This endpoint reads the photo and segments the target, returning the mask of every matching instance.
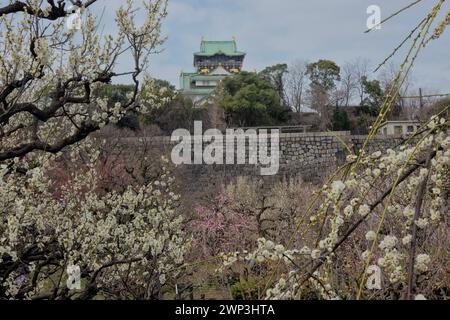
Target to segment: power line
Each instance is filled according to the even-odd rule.
[[[410,96],[402,96],[399,98],[406,99],[418,99],[423,98],[440,97],[450,97],[450,93],[445,93],[447,94],[432,94],[428,95]]]

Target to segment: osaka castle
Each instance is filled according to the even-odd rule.
[[[181,72],[180,77],[180,91],[184,96],[189,97],[196,103],[201,101],[210,96],[221,80],[231,75],[239,73],[241,71],[246,53],[238,51],[235,39],[228,41],[206,41],[202,39],[200,46],[200,51],[194,53],[194,65],[196,72],[189,73]]]

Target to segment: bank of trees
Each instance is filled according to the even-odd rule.
[[[260,77],[268,81],[277,95],[284,113],[282,117],[271,116],[272,123],[293,124],[313,124],[313,130],[330,130],[334,128],[349,127],[344,123],[348,120],[352,131],[359,134],[367,134],[370,126],[378,114],[387,93],[391,90],[400,69],[399,65],[389,62],[382,66],[375,72],[373,63],[366,59],[357,58],[340,65],[331,59],[322,59],[313,62],[301,61],[296,61],[289,65],[285,64],[277,64],[266,68],[258,73],[254,73],[255,78]],[[418,85],[413,83],[410,73],[399,90],[399,95],[393,103],[393,107],[387,119],[392,120],[408,119],[425,120],[435,104],[439,102],[439,98],[427,97],[427,94],[439,93],[429,89],[421,89],[425,98],[420,99]],[[240,113],[244,114],[249,99],[243,98],[240,104],[241,96],[235,96],[232,101],[235,106],[241,104]],[[255,112],[252,121],[255,125],[267,125],[267,116]],[[227,113],[232,120],[231,109],[238,110],[228,106]],[[273,103],[268,103],[267,108],[272,108]],[[249,106],[249,113],[256,104]],[[259,89],[265,91],[267,86]]]
[[[160,134],[168,135],[177,128],[191,129],[191,124],[196,120],[204,121],[205,128],[215,127],[221,129],[230,126],[304,125],[311,125],[314,131],[335,130],[350,130],[358,134],[367,134],[370,126],[378,114],[385,97],[391,88],[398,68],[390,63],[377,73],[373,73],[368,60],[358,59],[340,66],[335,61],[322,59],[311,63],[297,61],[291,65],[277,64],[266,68],[259,72],[244,72],[224,79],[212,96],[206,102],[199,104],[177,92],[176,88],[165,80],[151,79],[152,85],[146,86],[146,96],[151,97],[152,101],[144,113],[131,109],[116,125],[121,128],[127,128],[137,131],[153,125]],[[434,104],[440,102],[436,99],[404,99],[403,96],[416,94],[409,89],[401,89],[388,119],[426,119]],[[125,97],[133,91],[133,85],[121,85],[103,84],[92,95],[108,99],[110,105],[124,102]],[[407,88],[413,87],[408,77]]]
[[[385,97],[394,82],[398,68],[393,64],[388,64],[375,74],[370,62],[366,59],[358,58],[341,66],[332,60],[322,59],[314,62],[298,61],[291,65],[279,64],[267,67],[258,73],[244,73],[226,79],[216,92],[217,102],[226,112],[228,125],[236,125],[251,126],[274,124],[313,124],[313,130],[327,130],[335,128],[346,128],[350,127],[357,133],[367,133],[370,125],[377,115]],[[393,110],[389,116],[390,119],[411,118],[418,117],[419,111],[419,99],[405,100],[401,98],[411,92],[412,86],[409,76],[405,89],[400,89],[400,95],[395,101]],[[319,120],[315,123],[301,117],[306,113],[314,113],[314,117]],[[426,108],[430,108],[433,102],[424,100]]]

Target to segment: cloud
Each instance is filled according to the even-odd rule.
[[[373,0],[325,0],[321,1],[295,0],[169,0],[169,15],[164,23],[164,31],[168,38],[164,53],[154,57],[150,72],[155,76],[178,84],[179,70],[192,70],[193,52],[198,50],[201,37],[216,40],[226,40],[236,35],[240,50],[247,52],[245,66],[248,70],[259,69],[275,63],[290,63],[296,60],[307,60],[311,61],[321,58],[331,59],[341,64],[359,57],[369,58],[374,64],[382,61],[422,18],[434,3],[425,2],[411,9],[384,25],[382,29],[368,34],[364,34],[367,17],[366,10],[368,6],[373,4]],[[440,41],[433,42],[418,60],[414,73],[417,85],[450,91],[450,72],[441,72],[450,69],[450,59],[448,59],[448,44],[450,32],[446,32]],[[381,7],[383,18],[405,5],[409,4],[411,0],[379,0],[377,4]],[[394,59],[398,64],[404,55],[404,49]]]

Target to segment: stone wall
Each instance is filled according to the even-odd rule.
[[[175,170],[178,181],[191,192],[200,191],[206,188],[213,188],[235,180],[238,176],[245,176],[253,180],[262,181],[265,187],[269,187],[279,181],[300,178],[304,181],[319,182],[326,177],[338,166],[344,162],[349,149],[356,153],[362,146],[367,136],[353,136],[348,132],[328,132],[324,133],[296,133],[280,134],[279,145],[280,157],[278,174],[271,176],[262,176],[259,165],[248,165],[248,142],[246,146],[246,164],[185,165],[179,165]],[[144,142],[133,139],[123,139],[124,143],[135,147],[145,143],[147,148],[151,149],[153,154],[164,155],[170,159],[172,147],[178,143],[171,142],[170,137],[145,138]],[[374,136],[368,147],[369,152],[394,148],[403,143],[403,138],[396,137]]]

